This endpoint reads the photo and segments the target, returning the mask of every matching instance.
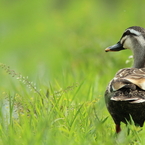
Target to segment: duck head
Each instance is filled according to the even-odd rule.
[[[106,48],[105,50],[106,52],[113,51],[118,51],[122,50],[129,49],[133,52],[134,58],[134,63],[133,67],[137,68],[141,68],[145,67],[145,29],[141,27],[137,26],[134,26],[130,27],[125,30],[118,43],[116,44]]]

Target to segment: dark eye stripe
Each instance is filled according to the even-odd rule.
[[[125,32],[124,32],[121,38],[121,39],[126,36],[129,35],[138,36],[134,33],[132,33],[128,30]]]
[[[138,36],[134,33],[131,33],[128,29],[122,36],[123,37],[127,35],[131,35]]]

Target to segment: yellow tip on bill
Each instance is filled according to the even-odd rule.
[[[110,48],[106,48],[105,51],[106,52],[111,51]]]

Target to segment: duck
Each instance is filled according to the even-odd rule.
[[[127,124],[131,123],[137,126],[143,127],[145,120],[145,28],[137,26],[131,26],[125,30],[120,39],[115,45],[110,46],[105,49],[105,52],[118,52],[118,51],[130,49],[132,51],[133,55],[133,66],[130,68],[124,68],[120,70],[116,73],[114,77],[109,83],[105,92],[105,100],[106,106],[115,124],[115,130],[118,134],[121,130],[121,122]]]

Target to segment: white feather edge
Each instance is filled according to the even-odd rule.
[[[122,97],[122,99],[117,97],[112,97],[111,100],[116,101],[123,101],[121,102],[125,101],[123,102],[130,101],[129,103],[133,103],[131,104],[136,103],[141,103],[145,102],[145,99],[139,98],[127,98],[123,99]]]

